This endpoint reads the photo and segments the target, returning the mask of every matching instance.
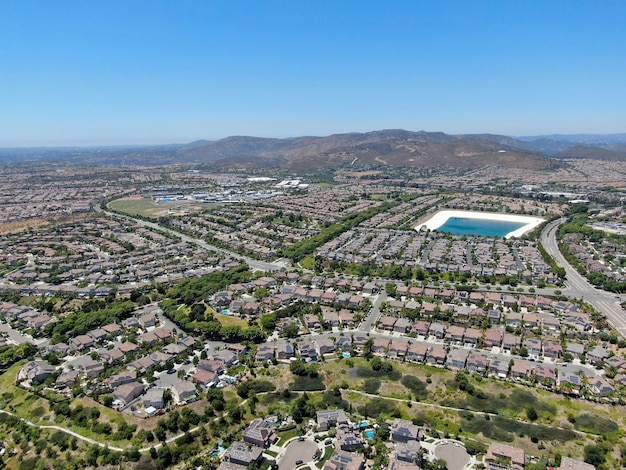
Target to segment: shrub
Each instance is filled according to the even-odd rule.
[[[381,381],[379,379],[371,377],[372,378],[367,378],[364,383],[363,388],[366,393],[373,394],[377,394],[380,386],[381,385]]]

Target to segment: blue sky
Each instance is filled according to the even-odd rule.
[[[214,139],[232,135],[283,137],[398,128],[456,133],[498,133],[512,135],[626,132],[626,1],[527,0],[446,1],[290,0],[148,1],[0,0],[0,146],[185,142],[203,138]]]

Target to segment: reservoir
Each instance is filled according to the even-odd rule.
[[[442,210],[431,216],[414,228],[418,231],[425,229],[449,233],[456,235],[473,235],[491,237],[502,237],[507,238],[518,237],[542,224],[546,220],[538,217],[505,213],[478,212],[458,210]]]
[[[475,235],[491,237],[504,237],[527,224],[524,222],[517,222],[497,220],[463,218],[459,217],[449,217],[445,223],[435,230],[439,232],[445,232],[457,235]]]

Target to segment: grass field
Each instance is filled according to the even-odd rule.
[[[163,216],[175,214],[181,214],[187,212],[198,212],[211,206],[204,204],[195,204],[184,201],[179,201],[163,202],[156,205],[151,199],[141,198],[123,198],[110,202],[108,207],[112,210],[118,211],[130,215],[137,215],[145,217],[156,218]]]

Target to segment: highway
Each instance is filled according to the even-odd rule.
[[[540,240],[548,254],[552,256],[559,266],[564,267],[566,274],[566,288],[562,290],[563,294],[570,297],[581,299],[593,306],[596,310],[604,315],[609,323],[621,337],[626,338],[626,313],[620,304],[621,297],[613,293],[596,288],[585,279],[565,258],[560,251],[558,245],[556,238],[556,234],[558,227],[566,221],[566,218],[561,218],[547,224],[541,233]]]

